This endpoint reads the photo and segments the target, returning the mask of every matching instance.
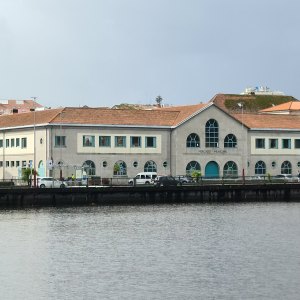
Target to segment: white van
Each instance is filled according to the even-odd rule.
[[[136,184],[154,184],[154,181],[157,176],[157,173],[155,172],[142,172],[140,173],[139,173],[135,176]],[[132,185],[134,184],[134,179],[131,179],[127,182]]]

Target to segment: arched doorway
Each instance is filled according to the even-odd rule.
[[[38,167],[38,171],[39,177],[45,177],[45,169],[44,162],[42,161],[40,161]]]
[[[208,162],[205,168],[205,176],[208,177],[206,176],[213,177],[219,177],[219,167],[217,163],[213,161]]]

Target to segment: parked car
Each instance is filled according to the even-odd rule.
[[[154,182],[156,185],[159,180],[159,178],[163,177],[167,177],[169,175],[157,175],[157,177],[156,177]]]
[[[288,174],[279,174],[281,175],[277,175],[272,178],[272,181],[276,181],[293,182],[298,182],[298,178],[299,177]]]
[[[183,175],[176,175],[174,178],[178,181],[183,184],[191,183],[195,183],[195,182],[191,176]]]
[[[180,182],[173,177],[171,176],[162,176],[156,181],[156,185],[159,186],[177,186],[179,183]]]
[[[69,185],[68,184],[66,181],[62,181],[55,179],[52,177],[37,177],[37,187],[42,188],[65,188]]]
[[[135,179],[136,180],[136,184],[154,184],[155,178],[157,177],[157,173],[155,172],[141,172],[136,175],[134,179],[130,179],[128,182],[129,184],[133,185]]]

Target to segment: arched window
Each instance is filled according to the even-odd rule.
[[[201,171],[201,167],[199,163],[196,161],[192,161],[188,163],[186,167],[186,174],[187,174],[191,175],[193,172],[194,171]]]
[[[155,162],[153,161],[147,161],[145,165],[144,166],[144,172],[157,172],[157,166]]]
[[[266,164],[262,161],[258,161],[255,165],[255,174],[259,175],[263,175],[266,174]]]
[[[121,160],[117,161],[114,165],[113,174],[115,176],[126,176],[127,174],[127,166],[125,162]],[[115,166],[118,166],[117,170],[116,168],[115,170]]]
[[[292,174],[292,166],[290,162],[288,161],[284,161],[281,166],[281,174]]]
[[[233,148],[237,147],[237,140],[235,135],[233,134],[229,134],[225,137],[224,142],[224,148]]]
[[[95,170],[96,172],[95,163],[93,161],[89,160],[85,161],[82,167],[86,169],[87,171],[87,175],[92,176],[96,174]]]
[[[200,147],[200,139],[198,135],[194,133],[192,133],[188,136],[187,141],[187,147],[198,148]]]
[[[224,166],[223,171],[223,175],[224,177],[228,177],[237,176],[238,174],[238,168],[236,163],[232,161],[228,161]]]
[[[213,119],[211,119],[207,121],[205,129],[205,147],[214,148],[218,148],[219,146],[219,127],[217,121]]]

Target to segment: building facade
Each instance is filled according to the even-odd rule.
[[[265,115],[257,113],[232,113],[222,108],[213,101],[207,103],[164,108],[151,111],[118,110],[83,108],[61,108],[0,117],[0,179],[21,179],[23,170],[31,163],[41,176],[59,177],[61,171],[63,177],[70,177],[73,173],[77,178],[81,176],[84,169],[89,176],[97,176],[105,178],[119,177],[130,178],[143,171],[156,172],[160,174],[184,175],[195,170],[202,171],[202,176],[252,176],[256,175],[296,174],[300,165],[300,123],[297,115]],[[120,171],[113,170],[116,164],[120,166]]]

